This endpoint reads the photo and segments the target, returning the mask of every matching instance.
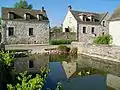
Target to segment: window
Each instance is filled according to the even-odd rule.
[[[8,19],[14,19],[14,13],[13,12],[9,12],[8,15]]]
[[[33,68],[34,67],[33,60],[29,60],[29,68]]]
[[[90,21],[90,19],[88,18],[86,18],[86,21]]]
[[[105,26],[105,21],[103,21],[103,26]]]
[[[102,33],[102,35],[105,35],[105,32],[103,28]]]
[[[69,32],[69,28],[65,28],[65,32]]]
[[[29,28],[29,36],[32,36],[33,34],[33,28]]]
[[[91,33],[94,34],[94,29],[96,28],[92,27]]]
[[[105,35],[105,32],[102,32],[102,35]]]
[[[39,20],[43,20],[43,15],[39,14],[37,16],[38,21]]]
[[[28,13],[24,14],[24,18],[25,20],[29,20],[30,19],[30,15],[31,14]]]
[[[14,34],[14,27],[9,27],[8,30],[8,34],[9,36],[13,36]]]
[[[85,16],[83,16],[83,21],[85,21]]]
[[[86,33],[86,27],[83,27],[83,33]]]
[[[92,16],[92,22],[96,21],[95,20]]]

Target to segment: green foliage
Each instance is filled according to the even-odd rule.
[[[96,37],[93,42],[93,43],[98,44],[110,44],[112,40],[112,39],[111,35],[105,34],[107,35],[103,35]]]
[[[77,54],[78,50],[78,48],[77,47],[73,47],[70,51],[70,54],[75,55]]]
[[[1,62],[5,65],[9,67],[11,66],[13,61],[14,61],[14,57],[13,57],[12,53],[8,52],[10,51],[4,52],[5,51],[0,51],[0,62]]]
[[[32,5],[31,4],[27,4],[29,3],[25,0],[21,0],[15,4],[14,7],[17,8],[30,9],[32,9]]]
[[[60,27],[54,26],[56,27],[52,27],[51,30],[53,32],[62,32],[62,27]]]
[[[27,75],[27,71],[23,72],[25,73],[20,73],[20,77],[19,75],[17,78],[19,82],[20,83],[18,83],[14,86],[10,84],[7,85],[8,90],[41,90],[44,84],[48,74],[49,70],[47,68],[43,68],[41,69],[40,70],[40,74],[36,74],[36,75],[33,79],[32,75]]]
[[[65,53],[69,53],[70,49],[70,48],[65,45],[60,45],[60,47],[59,45],[57,49],[62,52]]]
[[[65,44],[71,44],[72,40],[59,40],[55,39],[57,40],[50,40],[50,44],[52,45],[56,45]]]
[[[0,24],[1,26],[1,22],[2,18],[0,16]]]
[[[61,90],[62,84],[61,82],[58,82],[56,90]]]
[[[0,71],[1,73],[0,74],[1,80],[4,85],[7,85],[9,83],[13,83],[12,78],[11,72],[13,69],[12,65],[14,60],[14,58],[12,54],[12,52],[11,54],[8,50],[8,52],[0,51],[0,65],[1,63],[0,67]]]

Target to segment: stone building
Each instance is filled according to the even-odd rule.
[[[115,45],[120,46],[120,30],[119,32],[120,28],[120,7],[118,7],[111,16],[109,20],[109,33],[112,37],[113,38],[112,45]]]
[[[68,6],[68,11],[66,16],[65,17],[63,24],[63,32],[76,32],[77,36],[76,34],[76,38],[78,41],[91,43],[93,39],[92,39],[93,37],[108,33],[108,23],[107,21],[109,18],[108,12],[104,13],[100,13],[88,12],[80,11],[72,10],[72,7],[70,6]]]
[[[8,8],[2,7],[2,42],[4,42],[6,44],[48,44],[49,40],[49,20],[47,16],[46,9],[45,11],[43,6],[41,10],[19,9],[21,8]]]

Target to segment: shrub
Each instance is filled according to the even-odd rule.
[[[55,39],[57,40],[50,40],[50,44],[52,45],[56,45],[65,44],[71,44],[72,41],[70,40],[59,40]]]
[[[74,47],[70,50],[70,54],[75,55],[77,54],[78,48],[76,47]]]
[[[29,75],[26,70],[24,73],[20,73],[18,77],[17,78],[18,82],[19,81],[16,85],[8,84],[7,85],[8,90],[42,90],[43,87],[49,72],[49,69],[47,68],[41,68],[40,70],[40,74],[36,74],[35,78],[33,75]]]
[[[65,45],[61,45],[58,47],[58,51],[59,50],[64,53],[68,53],[70,50],[70,48]]]
[[[112,39],[111,35],[105,34],[107,35],[103,35],[96,37],[93,42],[93,43],[98,44],[110,44],[112,40]]]

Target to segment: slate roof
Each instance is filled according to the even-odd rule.
[[[120,5],[114,12],[111,16],[109,20],[111,21],[120,20]]]
[[[71,12],[77,21],[78,23],[87,24],[99,25],[104,18],[108,13],[109,12],[103,13],[100,14],[100,13],[86,12],[81,11],[71,10]],[[91,15],[95,16],[93,17],[98,21],[94,22],[86,21],[82,21],[79,16],[81,15],[79,14]]]
[[[24,14],[27,13],[29,13],[31,17],[30,21],[31,20],[37,20],[38,22],[37,18],[37,14],[41,14],[43,16],[43,20],[48,20],[47,14],[45,10],[43,11],[45,12],[41,12],[41,10],[25,9],[15,8],[10,8],[2,7],[2,11],[1,9],[2,13],[2,19],[4,20],[8,20],[8,13],[10,12],[14,13],[15,17],[14,21],[15,20],[26,20],[24,18]]]

